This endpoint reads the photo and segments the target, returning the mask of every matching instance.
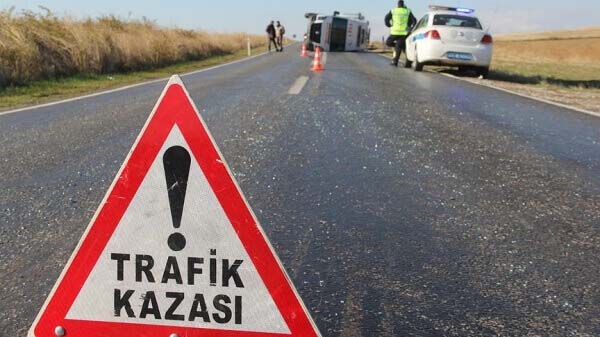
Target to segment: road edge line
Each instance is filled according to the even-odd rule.
[[[525,98],[548,104],[582,113],[597,117],[600,117],[600,113],[564,104],[533,96],[525,94],[508,89],[484,83],[475,82],[465,79],[459,77],[451,74],[443,73],[437,73],[437,74],[465,82],[474,84],[485,87],[494,89],[508,93]]]
[[[0,111],[0,116],[2,116],[16,113],[29,110],[34,110],[42,108],[75,101],[94,97],[117,92],[141,86],[169,80],[170,76],[168,77],[160,78],[137,83],[126,85],[124,86],[97,92],[50,102],[36,105],[23,107],[5,111]],[[183,77],[212,70],[250,60],[268,54],[268,51],[256,55],[250,56],[237,60],[201,69],[188,72],[180,75],[180,77]]]
[[[476,82],[461,78],[457,76],[451,74],[429,71],[425,70],[425,72],[441,75],[450,78],[464,82],[489,88],[497,90],[518,96],[554,106],[562,108],[571,110],[589,115],[600,118],[600,112],[596,112],[552,101],[517,92],[512,90],[499,87],[491,84],[487,84]],[[391,58],[385,55],[381,54],[376,54],[386,58]]]

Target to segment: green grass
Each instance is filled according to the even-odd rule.
[[[245,49],[236,53],[227,55],[211,57],[203,60],[179,63],[162,68],[144,71],[98,75],[76,76],[51,80],[36,81],[24,86],[0,88],[0,109],[4,110],[12,108],[49,102],[119,87],[154,79],[165,78],[175,74],[181,74],[248,57]],[[253,48],[253,55],[265,51],[267,47]]]
[[[490,75],[490,79],[519,83],[524,84],[555,85],[569,88],[573,87],[584,88],[600,88],[600,65],[564,63],[542,62],[530,63],[526,62],[494,61]]]

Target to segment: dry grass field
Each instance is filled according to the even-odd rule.
[[[500,35],[494,37],[494,50],[491,78],[493,79],[526,84],[549,84],[562,85],[566,87],[576,87],[599,88],[600,74],[600,28],[590,28],[588,29],[522,34]],[[371,49],[376,52],[382,52],[382,46],[380,42],[374,42]],[[391,49],[387,47],[387,53],[391,53]]]
[[[161,28],[149,20],[125,20],[111,16],[81,20],[55,16],[48,9],[44,13],[24,12],[16,14],[11,10],[0,11],[0,89],[10,87],[25,85],[37,80],[49,80],[77,75],[92,75],[147,70],[172,65],[180,62],[204,60],[210,57],[228,55],[238,52],[246,47],[247,34],[219,34],[190,30]],[[264,38],[260,36],[250,36],[253,46],[264,45]]]
[[[541,32],[533,33],[518,33],[514,34],[498,35],[495,37],[496,41],[516,41],[539,40],[573,39],[590,38],[596,38],[600,37],[600,27],[589,27],[591,28],[586,28],[570,30],[550,31]]]
[[[544,32],[540,33],[505,35],[497,36],[495,40],[492,70],[488,79],[480,81],[507,89],[588,110],[600,112],[600,28],[590,28],[577,30]]]
[[[566,86],[572,85],[579,86],[600,87],[600,29],[587,29],[585,30],[528,34],[505,35],[496,38],[494,54],[494,61],[492,67],[495,71],[517,75],[539,77],[543,80],[547,80],[559,84],[562,80]]]
[[[442,67],[428,67],[432,71],[445,72],[457,75],[467,80],[502,88],[591,111],[600,112],[600,28],[587,28],[583,29],[521,34],[498,35],[494,37],[494,52],[490,75],[487,79],[478,79],[465,74],[460,74],[455,70]],[[373,52],[382,52],[381,42],[374,42],[372,48]],[[388,47],[386,53],[392,55]]]

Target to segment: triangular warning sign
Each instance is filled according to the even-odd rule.
[[[71,336],[76,337],[142,336],[147,337],[192,336],[320,336],[318,331],[241,192],[179,78],[174,75],[169,82],[116,178],[32,327],[28,336],[43,337]]]

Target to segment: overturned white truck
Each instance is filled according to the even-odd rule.
[[[314,13],[306,13],[305,16],[309,21],[307,31],[304,38],[304,42],[309,50],[314,50],[314,46],[320,46],[323,51],[360,51],[368,48],[370,40],[370,30],[369,23],[361,13],[355,14],[341,14],[337,11],[330,15],[326,15]]]

